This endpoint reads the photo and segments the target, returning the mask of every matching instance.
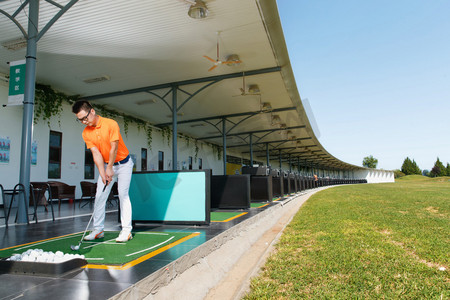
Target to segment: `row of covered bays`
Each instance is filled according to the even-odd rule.
[[[211,209],[223,209],[227,208],[240,209],[245,209],[249,208],[252,202],[270,202],[303,191],[320,187],[335,185],[367,183],[366,179],[335,178],[301,175],[295,172],[281,171],[277,169],[272,169],[264,166],[262,167],[242,167],[242,174],[232,175],[220,175],[212,176],[211,181]]]

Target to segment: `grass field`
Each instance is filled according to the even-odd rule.
[[[244,299],[379,299],[450,299],[450,251],[450,182],[448,177],[432,179],[421,176],[407,176],[392,183],[343,186],[328,189],[314,195],[305,203],[284,232],[274,252],[267,262],[259,276],[252,281],[251,291]]]

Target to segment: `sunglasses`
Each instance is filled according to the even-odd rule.
[[[77,118],[76,120],[81,123],[83,123],[87,121],[91,111],[90,109],[89,111],[85,117],[79,119]]]

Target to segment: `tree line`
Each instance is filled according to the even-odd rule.
[[[420,175],[432,177],[450,176],[450,165],[448,162],[445,167],[438,157],[431,170],[421,170],[415,161],[407,157],[404,161],[401,170],[394,170],[394,174],[395,178],[401,177],[407,175]]]

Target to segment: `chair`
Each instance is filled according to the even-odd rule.
[[[3,205],[4,216],[0,218],[5,218],[5,224],[7,224],[6,219],[7,213],[6,204],[5,200],[6,201],[5,197],[4,190],[3,186],[0,183],[0,193]]]
[[[4,204],[5,206],[6,204],[6,198],[3,196],[7,195],[11,196],[11,198],[5,220],[5,226],[8,227],[8,222],[11,211],[12,206],[15,199],[15,196],[20,194],[25,195],[25,188],[23,184],[19,183],[15,185],[13,189],[8,189],[4,190],[2,187],[2,193]],[[24,199],[25,203],[25,207],[26,213],[27,224],[29,224],[28,211],[28,205],[26,205],[25,197],[21,198]]]
[[[61,206],[61,200],[64,199],[69,199],[74,200],[75,198],[75,192],[76,186],[69,185],[65,183],[56,181],[48,181],[49,184],[51,188],[51,192],[53,197],[53,199],[58,199],[59,203],[59,210]]]
[[[95,183],[90,182],[86,181],[81,181],[80,184],[82,192],[82,195],[79,202],[79,207],[84,207],[84,206],[88,204],[89,202],[90,206],[92,206],[92,202],[95,200],[97,184]],[[81,202],[84,200],[85,200],[89,201],[82,206],[81,206]]]
[[[34,218],[36,222],[38,222],[37,217],[37,206],[43,205],[46,211],[48,211],[47,205],[50,203],[52,214],[52,218],[54,222],[55,220],[53,205],[53,196],[51,187],[48,182],[30,182],[30,202],[34,207]],[[47,199],[45,194],[47,193]]]

